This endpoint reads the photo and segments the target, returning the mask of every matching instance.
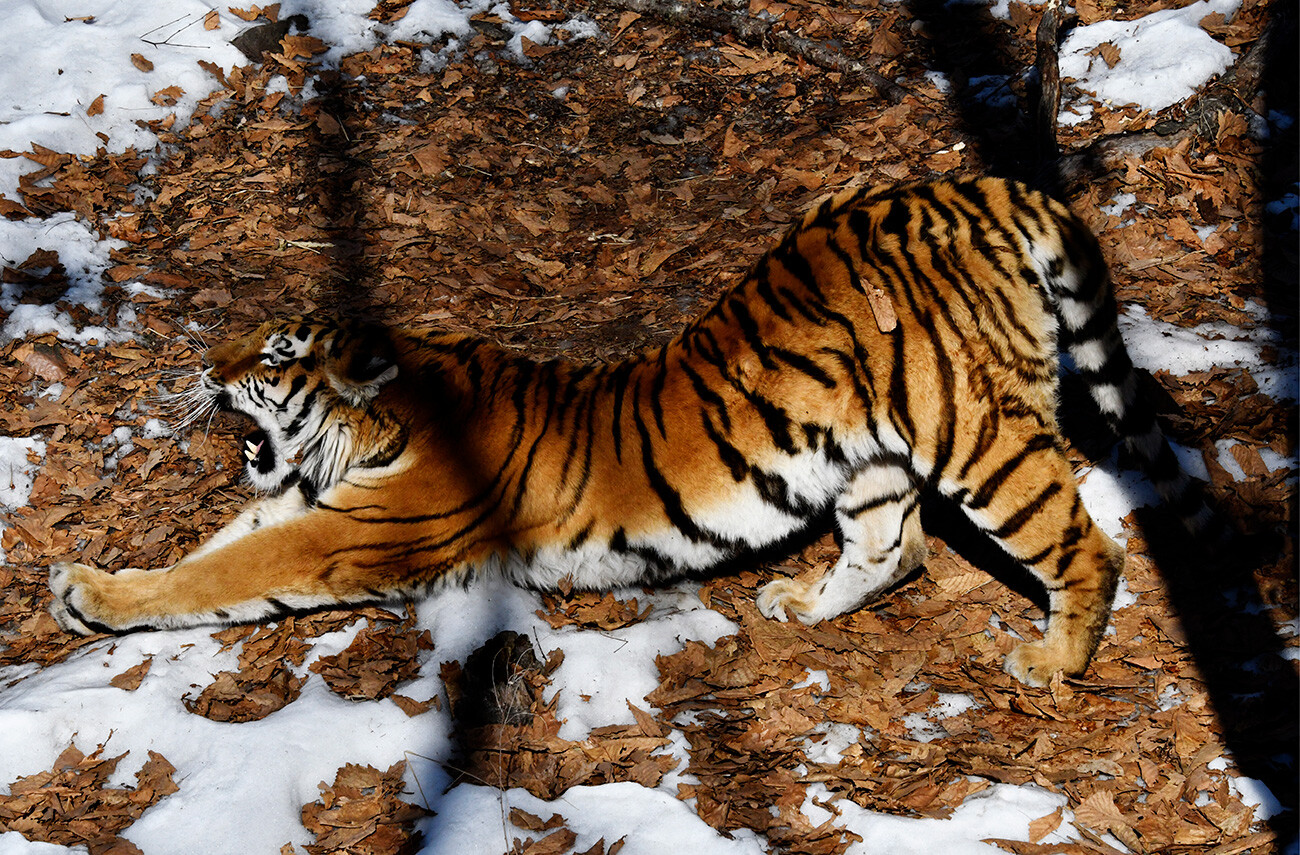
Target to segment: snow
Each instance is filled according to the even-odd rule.
[[[555,802],[543,801],[522,790],[501,791],[465,784],[448,793],[439,805],[439,816],[426,820],[421,826],[427,841],[421,855],[463,855],[467,853],[494,853],[508,850],[513,839],[537,839],[548,832],[526,833],[507,824],[503,817],[514,807],[545,818],[557,812],[567,817],[567,824],[577,835],[574,851],[584,851],[603,838],[608,846],[624,836],[626,840],[620,855],[662,855],[667,852],[698,853],[713,855],[763,855],[768,851],[761,839],[746,830],[732,832],[733,839],[724,838],[704,823],[688,804],[661,790],[648,790],[632,783],[616,783],[593,787],[573,787]]]
[[[1065,806],[1065,797],[1031,785],[996,784],[971,796],[947,819],[913,819],[876,813],[847,800],[835,801],[835,807],[842,812],[840,823],[862,835],[863,840],[850,846],[846,855],[885,853],[891,855],[930,855],[941,852],[945,855],[991,855],[1005,850],[980,841],[989,838],[1028,840],[1028,824]],[[815,804],[814,800],[829,801],[832,794],[824,785],[816,784],[809,787],[802,811],[816,825],[831,817],[829,811]],[[1071,827],[1064,818],[1061,827],[1038,841],[1042,843],[1063,843],[1078,839],[1061,833]]]
[[[35,438],[17,438],[0,436],[0,507],[7,511],[12,511],[27,504],[39,464],[31,461],[31,457],[43,458],[45,453],[45,442]],[[0,520],[0,535],[7,526]],[[5,560],[5,553],[0,548],[0,562]]]
[[[912,713],[905,715],[902,721],[909,731],[910,738],[919,742],[929,742],[948,735],[947,730],[939,723],[942,719],[956,716],[979,705],[976,700],[967,695],[951,693],[938,693],[935,704],[922,713]]]
[[[173,113],[184,123],[200,99],[214,89],[218,82],[196,64],[201,59],[228,68],[245,60],[228,41],[243,24],[226,10],[227,4],[197,0],[170,0],[166,3],[126,3],[113,0],[83,0],[74,6],[29,0],[16,0],[5,5],[6,38],[10,45],[21,45],[22,60],[0,64],[0,91],[7,94],[0,102],[0,147],[24,152],[33,141],[58,152],[93,154],[100,146],[117,153],[132,148],[144,152],[157,146],[157,137],[136,122],[163,118]],[[18,172],[35,170],[37,164],[20,158],[0,160],[0,192],[14,199]],[[149,101],[156,92],[175,85],[186,91],[173,106],[160,106]],[[214,8],[220,14],[222,27],[205,31],[202,20]],[[153,63],[153,71],[142,71],[131,62],[134,53]],[[86,113],[99,95],[104,95],[103,111],[94,117]]]
[[[1200,0],[1181,9],[1157,11],[1132,21],[1102,21],[1071,30],[1060,48],[1059,71],[1062,78],[1076,78],[1075,89],[1091,92],[1097,101],[1118,106],[1133,103],[1143,109],[1157,111],[1185,99],[1210,78],[1225,71],[1232,64],[1232,51],[1199,27],[1200,19],[1217,12],[1230,19],[1240,7],[1240,0]],[[1077,123],[1091,116],[1090,98],[1067,104],[1059,119],[1065,124]],[[1101,56],[1089,54],[1107,42],[1119,50],[1119,60],[1112,69]]]
[[[580,739],[594,727],[633,722],[631,711],[658,682],[655,656],[678,651],[687,640],[712,642],[737,628],[701,605],[690,583],[650,595],[630,591],[652,607],[645,621],[613,632],[555,630],[536,616],[540,597],[492,579],[419,603],[418,626],[430,630],[436,647],[424,662],[424,675],[401,689],[410,698],[442,697],[442,708],[410,719],[391,702],[355,703],[340,699],[306,669],[316,658],[343,650],[360,625],[319,639],[298,674],[308,677],[298,700],[259,722],[223,725],[189,713],[180,699],[236,663],[204,630],[142,633],[96,644],[51,667],[21,666],[0,670],[0,785],[48,768],[71,740],[87,753],[103,742],[110,753],[128,752],[112,782],[127,783],[153,749],[176,766],[180,789],[147,811],[124,835],[151,855],[192,851],[192,831],[232,852],[269,852],[309,842],[298,813],[345,762],[386,767],[406,759],[411,798],[439,812],[422,823],[426,854],[503,852],[514,838],[532,837],[504,819],[513,806],[543,816],[561,812],[578,836],[577,850],[626,837],[625,855],[655,855],[667,851],[747,855],[767,851],[763,840],[747,832],[721,837],[675,796],[686,758],[684,736],[673,730],[673,752],[682,765],[653,790],[629,782],[571,789],[556,802],[544,803],[523,791],[450,783],[451,725],[437,664],[464,658],[483,641],[505,628],[529,634],[541,652],[565,650],[551,688],[567,739]],[[12,0],[4,6],[5,39],[23,55],[0,68],[0,148],[26,152],[33,142],[56,151],[91,155],[96,149],[154,151],[157,138],[137,122],[174,116],[180,124],[217,83],[198,60],[228,69],[245,61],[228,40],[245,27],[222,0],[170,0],[154,3],[83,0],[74,9],[33,0]],[[1155,108],[1181,98],[1227,64],[1231,54],[1196,26],[1211,11],[1231,16],[1238,0],[1206,0],[1127,23],[1100,23],[1074,31],[1062,57],[1062,71],[1105,100]],[[997,784],[971,797],[948,819],[910,819],[876,814],[841,799],[838,823],[864,837],[853,853],[994,853],[986,837],[1027,838],[1029,822],[1064,807],[1065,797],[1034,787]],[[469,16],[489,9],[504,19],[516,60],[522,61],[522,38],[545,44],[553,33],[536,22],[520,22],[493,0],[416,0],[401,20],[387,27],[368,19],[373,0],[284,0],[280,15],[307,14],[311,34],[330,44],[327,64],[391,39],[434,42],[427,61],[436,63],[439,39],[470,35]],[[1139,364],[1186,373],[1221,364],[1250,370],[1264,393],[1296,399],[1296,355],[1270,336],[1211,326],[1189,330],[1163,325],[1130,308],[1124,333]],[[0,220],[0,259],[17,265],[39,248],[56,251],[71,280],[67,300],[97,309],[113,243],[66,213],[44,219]],[[77,327],[66,313],[22,303],[8,284],[0,292],[0,342],[54,332],[65,342],[99,346],[134,334],[129,310],[116,328]],[[1088,472],[1084,492],[1088,507],[1109,532],[1144,496],[1144,482],[1130,473],[1118,473],[1112,460]],[[26,504],[45,445],[39,437],[0,437],[0,504],[7,513]],[[832,723],[809,757],[831,763],[869,732]],[[26,158],[0,159],[0,193],[15,200],[19,174],[40,167]],[[152,669],[133,693],[110,687],[107,679],[151,656]],[[0,855],[77,851],[0,834]],[[1265,813],[1277,802],[1258,782],[1238,777],[1234,785]],[[946,696],[915,723],[919,727],[974,702],[965,696]],[[1106,40],[1120,48],[1121,60],[1113,70],[1086,52]],[[815,784],[803,809],[815,824],[831,817],[812,801],[832,794]],[[185,91],[172,106],[151,103],[152,94],[174,84]],[[580,38],[595,35],[594,24],[580,19],[559,24]],[[133,441],[130,429],[120,428],[105,448],[119,452]],[[1064,842],[1071,831],[1068,811],[1060,828],[1042,842]],[[167,423],[153,419],[143,431],[148,438],[167,434]],[[1265,347],[1284,352],[1280,366],[1264,366]],[[1265,457],[1268,467],[1295,467],[1295,460]],[[154,64],[146,73],[131,61],[134,53]],[[209,31],[202,22],[214,10],[221,26]],[[813,673],[807,685],[827,685],[827,674]],[[101,94],[103,111],[92,117],[87,111]],[[1295,212],[1292,196],[1280,203],[1280,213]],[[1184,464],[1195,469],[1196,455],[1183,451]],[[1134,203],[1116,198],[1117,214]],[[125,282],[127,293],[150,290]]]

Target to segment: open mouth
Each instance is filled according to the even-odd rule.
[[[244,436],[242,451],[248,465],[259,473],[268,474],[274,470],[276,463],[274,451],[269,436],[262,429],[257,429]]]

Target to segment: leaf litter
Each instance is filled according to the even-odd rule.
[[[146,178],[142,153],[0,152],[40,163],[0,212],[11,218],[70,212],[115,240],[101,314],[63,296],[69,276],[55,254],[41,250],[2,271],[22,302],[56,305],[81,326],[133,320],[139,333],[126,343],[76,349],[50,334],[0,346],[0,431],[13,436],[43,435],[48,447],[28,505],[12,513],[1,543],[11,563],[0,567],[0,663],[53,664],[95,640],[64,636],[46,613],[45,565],[70,553],[107,567],[168,565],[233,516],[243,494],[234,481],[240,466],[223,422],[149,434],[158,399],[185,383],[162,372],[197,366],[196,325],[220,341],[282,312],[363,311],[391,323],[447,326],[488,335],[532,355],[609,359],[666,339],[745,269],[804,208],[840,186],[982,168],[952,105],[915,58],[926,53],[908,8],[757,2],[787,29],[853,47],[909,89],[901,103],[884,104],[800,60],[630,13],[588,8],[606,37],[524,47],[528,65],[490,59],[504,48],[499,22],[483,16],[465,50],[432,69],[421,45],[391,44],[345,58],[336,72],[313,65],[326,44],[308,35],[288,35],[257,64],[213,73],[221,83],[184,127],[152,122],[169,153]],[[1040,607],[932,537],[926,572],[863,611],[814,627],[765,621],[752,607],[756,589],[776,573],[822,573],[837,552],[825,537],[778,566],[707,581],[700,597],[740,627],[735,634],[658,658],[661,682],[631,725],[596,728],[584,741],[563,740],[548,685],[562,657],[517,638],[483,648],[504,666],[440,663],[464,755],[456,760],[463,778],[554,799],[572,786],[621,780],[655,787],[676,770],[678,792],[717,830],[755,829],[779,852],[843,853],[857,837],[831,820],[815,826],[804,809],[809,799],[835,813],[840,799],[886,813],[943,818],[993,783],[1034,784],[1065,796],[1068,806],[1031,823],[1031,841],[995,841],[1009,852],[1270,852],[1278,845],[1231,782],[1222,731],[1143,535],[1130,527],[1128,593],[1088,675],[1029,690],[1000,672],[1001,658],[1042,619]],[[1183,129],[1075,189],[1070,202],[1099,232],[1123,302],[1179,327],[1218,322],[1254,329],[1260,304],[1295,313],[1264,285],[1279,271],[1265,270],[1262,153],[1246,107],[1259,93],[1212,87],[1156,116],[1107,105],[1062,134],[1066,147],[1173,122]],[[223,722],[253,722],[293,702],[314,673],[334,692],[363,704],[390,698],[412,716],[439,705],[397,692],[437,656],[408,616],[374,609],[316,614],[213,633],[239,660],[184,702],[189,711]],[[1262,393],[1247,371],[1218,369],[1157,379],[1179,441],[1203,449],[1215,497],[1243,530],[1287,535],[1252,573],[1277,624],[1296,620],[1294,471],[1270,468],[1261,451],[1294,458],[1295,408]],[[0,828],[101,852],[135,851],[116,834],[175,787],[167,761],[152,753],[131,789],[104,786],[119,760],[68,748],[50,771],[17,779],[0,799]],[[404,852],[421,811],[402,799],[403,770],[346,765],[301,814],[319,852]],[[565,591],[542,599],[550,625],[604,632],[635,625],[649,613],[633,596]],[[513,853],[571,853],[578,840],[559,813],[547,820],[515,810]],[[1266,5],[1246,1],[1233,21],[1202,22],[1242,56],[1267,25]],[[1016,2],[1000,27],[1010,49],[1031,60],[1036,11]],[[349,647],[304,666],[317,638],[363,619]],[[1293,743],[1294,724],[1259,711],[1260,738]],[[149,676],[148,658],[105,680],[130,692]],[[1210,442],[1226,438],[1244,478],[1227,471]],[[1133,210],[1105,213],[1125,193],[1141,201]],[[1045,840],[1061,826],[1077,830],[1073,844]],[[377,4],[379,19],[403,15],[404,3]],[[252,8],[247,19],[277,20],[278,7]],[[164,103],[182,94],[163,80],[153,97]],[[586,851],[614,854],[623,843],[601,841]],[[1085,21],[1114,14],[1081,3]],[[1169,4],[1124,9],[1134,16]]]

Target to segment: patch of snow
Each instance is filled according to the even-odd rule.
[[[218,86],[218,80],[197,65],[198,58],[228,69],[247,60],[229,41],[244,24],[227,10],[228,3],[211,0],[169,0],[167,4],[123,3],[112,0],[82,0],[72,7],[33,0],[12,0],[5,5],[6,43],[22,49],[0,67],[0,148],[26,152],[33,142],[58,152],[91,155],[101,146],[112,152],[152,150],[158,143],[156,135],[139,123],[175,115],[179,125],[186,123],[199,101]],[[0,192],[14,200],[19,175],[42,167],[26,158],[0,159]],[[160,105],[149,100],[158,92],[173,85],[184,91],[172,105]],[[204,28],[204,17],[216,10],[222,26],[212,31]],[[131,60],[136,53],[152,64],[152,71],[141,71]],[[92,117],[87,111],[102,94],[102,111]]]
[[[967,798],[947,819],[914,818],[888,815],[868,810],[848,800],[835,801],[835,807],[841,812],[838,819],[813,800],[829,801],[833,796],[823,783],[809,786],[802,811],[815,826],[832,819],[834,824],[859,834],[863,839],[850,845],[845,855],[932,855],[938,851],[948,855],[994,855],[1004,850],[982,841],[988,837],[1029,841],[1028,824],[1061,808],[1066,804],[1065,796],[1047,791],[1034,785],[996,784]],[[1065,843],[1077,840],[1068,821],[1064,819],[1059,827],[1041,839],[1040,843]]]
[[[37,472],[46,450],[45,442],[35,438],[20,438],[0,436],[0,508],[10,512],[27,505]],[[0,535],[7,528],[6,523],[0,519]],[[7,560],[4,551],[0,548],[0,562]],[[30,461],[33,456],[37,458],[37,462]]]
[[[806,678],[790,688],[794,689],[798,689],[815,686],[822,692],[828,691],[830,687],[829,674],[823,670],[812,670],[807,672]]]
[[[934,705],[923,713],[911,713],[904,716],[902,722],[909,730],[909,735],[914,741],[927,742],[950,735],[938,721],[960,714],[977,706],[977,702],[968,695],[951,693],[939,693]]]
[[[1170,710],[1182,705],[1186,699],[1176,685],[1171,683],[1163,690],[1157,700],[1159,710],[1163,712]]]
[[[1010,19],[1010,0],[947,0],[945,6],[949,8],[957,6],[976,6],[985,5],[989,7],[990,14],[999,19],[1006,20]],[[1048,0],[1024,0],[1024,5],[1033,6],[1045,4]]]
[[[1292,192],[1284,194],[1280,199],[1268,203],[1265,207],[1266,212],[1288,223],[1287,227],[1293,232],[1300,228],[1300,192]]]
[[[1128,589],[1125,577],[1121,576],[1119,580],[1112,608],[1112,612],[1133,606],[1138,602],[1138,597]],[[1108,626],[1108,631],[1113,630],[1113,626]]]
[[[847,723],[831,722],[818,742],[806,740],[804,744],[804,754],[810,762],[831,765],[838,764],[842,759],[845,751],[867,735],[864,730]]]
[[[102,310],[103,273],[112,265],[109,252],[126,246],[122,241],[98,238],[93,229],[65,211],[46,219],[0,220],[0,262],[15,267],[40,249],[55,251],[65,270],[70,285],[62,298],[65,302],[81,304],[94,313]],[[54,332],[64,341],[82,344],[96,342],[100,344],[128,339],[131,333],[121,327],[110,329],[94,326],[78,329],[69,314],[53,305],[41,305],[19,302],[22,291],[21,285],[7,283],[0,286],[0,309],[9,314],[0,330],[0,342]]]
[[[1240,7],[1240,0],[1200,0],[1183,8],[1158,11],[1131,21],[1103,21],[1073,29],[1061,45],[1059,67],[1061,78],[1074,78],[1077,89],[1093,93],[1098,101],[1120,105],[1132,103],[1143,109],[1157,111],[1187,98],[1212,77],[1225,71],[1233,61],[1232,51],[1199,27],[1199,20],[1217,11],[1230,19]],[[1112,69],[1100,56],[1088,54],[1107,42],[1119,50],[1119,60]],[[1073,124],[1071,114],[1063,112],[1060,121]]]
[[[967,83],[972,98],[994,108],[1005,109],[1013,109],[1017,107],[1018,103],[1017,97],[1011,86],[1011,78],[1005,75],[972,76]]]
[[[1137,200],[1136,195],[1131,193],[1117,193],[1111,200],[1111,204],[1107,205],[1101,206],[1100,210],[1104,213],[1110,216],[1120,216],[1130,208]]]
[[[562,722],[559,737],[576,742],[585,739],[594,727],[635,724],[635,718],[628,704],[647,710],[646,696],[660,685],[655,656],[678,652],[688,639],[710,643],[739,630],[737,625],[702,604],[697,595],[698,585],[685,584],[646,595],[637,591],[638,602],[652,604],[650,615],[633,625],[612,631],[580,630],[569,626],[555,631],[543,623],[533,635],[544,652],[562,646],[565,652],[564,662],[557,668],[547,700],[558,698],[556,714]]]
[[[768,851],[764,840],[748,830],[730,831],[731,839],[720,836],[686,803],[659,789],[649,790],[629,782],[572,788],[555,801],[544,801],[519,788],[504,792],[488,787],[464,784],[456,787],[435,803],[438,815],[424,820],[416,827],[424,833],[425,843],[420,855],[461,855],[509,850],[514,839],[530,840],[544,836],[550,832],[527,832],[508,823],[509,810],[517,808],[545,818],[557,812],[565,817],[567,826],[578,835],[574,851],[587,850],[603,837],[607,847],[625,837],[621,855],[662,855],[667,852],[704,853],[711,855],[763,855]]]
[[[950,79],[943,72],[930,70],[925,72],[924,77],[930,81],[941,94],[948,94],[952,89],[952,85]]]
[[[1276,815],[1285,809],[1267,785],[1257,779],[1245,776],[1229,776],[1228,781],[1230,787],[1240,798],[1243,803],[1254,808],[1254,817],[1256,821],[1264,821]]]
[[[1280,332],[1269,328],[1245,330],[1222,323],[1208,323],[1185,328],[1151,318],[1140,306],[1127,306],[1119,317],[1119,324],[1134,364],[1147,371],[1166,370],[1177,376],[1208,370],[1215,367],[1242,368],[1250,372],[1262,393],[1278,400],[1296,400],[1300,383],[1295,351],[1289,346]],[[1266,348],[1278,351],[1278,364],[1270,364],[1263,356]]]
[[[36,438],[20,438],[0,436],[0,506],[10,512],[27,505],[36,474],[46,450],[45,442]],[[37,458],[37,463],[30,460],[33,456]]]

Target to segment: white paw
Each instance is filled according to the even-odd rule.
[[[79,606],[84,599],[75,578],[82,574],[95,571],[84,565],[72,563],[60,563],[52,566],[50,570],[49,583],[53,596],[50,608],[51,614],[63,630],[81,635],[93,635],[96,631],[85,624],[79,616],[81,612]]]

